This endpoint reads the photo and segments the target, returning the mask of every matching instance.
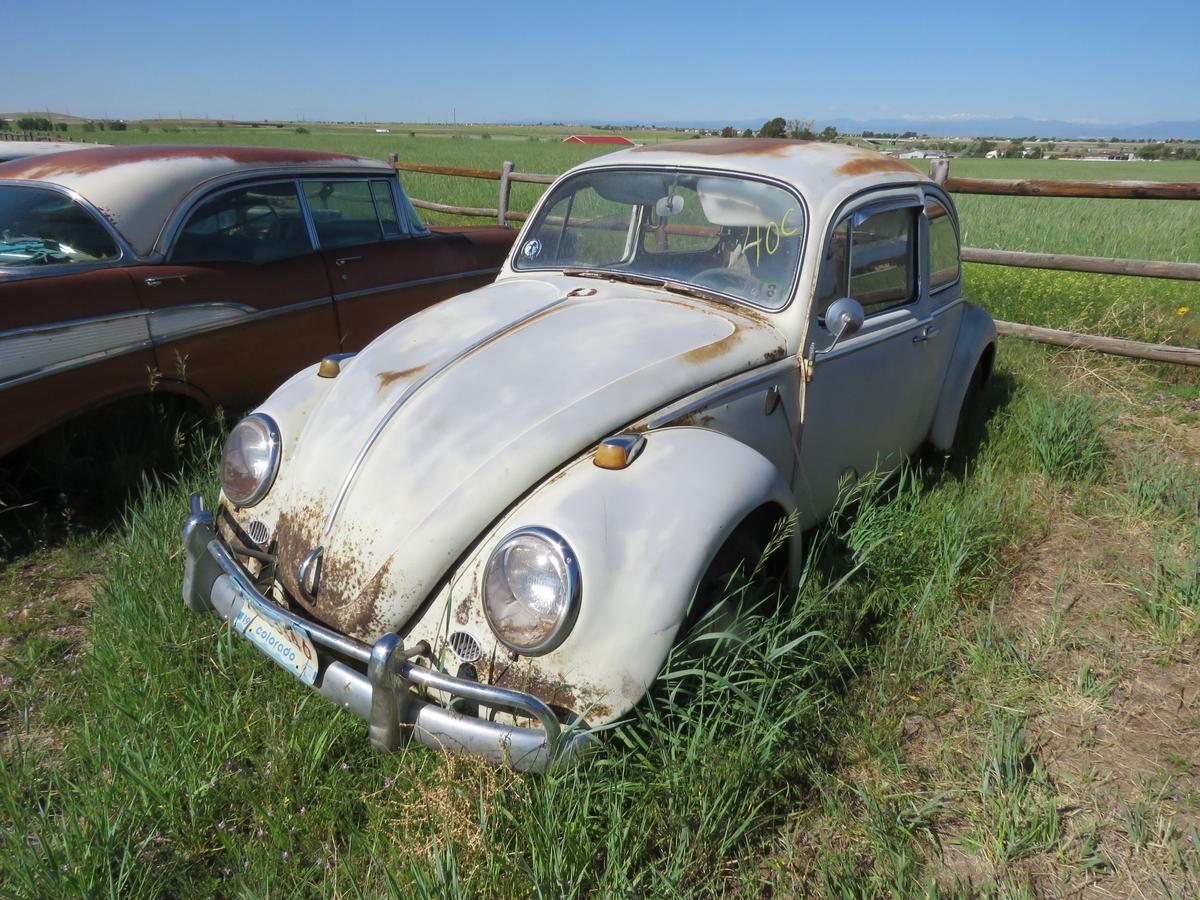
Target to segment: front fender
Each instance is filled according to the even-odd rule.
[[[930,443],[940,450],[949,451],[952,447],[964,401],[977,365],[988,347],[995,348],[997,332],[991,316],[973,303],[964,303],[964,311],[954,350],[946,372],[929,436]]]
[[[477,666],[481,680],[531,691],[546,702],[583,715],[592,725],[608,722],[627,712],[647,691],[674,640],[697,584],[721,546],[747,515],[767,503],[791,513],[794,502],[786,480],[772,463],[752,448],[714,430],[679,427],[650,432],[642,451],[627,469],[613,471],[594,466],[590,453],[561,470],[511,510],[494,528],[453,576],[449,587],[410,631],[411,640],[433,639],[442,647],[447,632],[466,631],[478,640],[485,654]],[[570,544],[581,566],[582,588],[579,614],[572,632],[555,651],[540,657],[510,661],[507,650],[495,640],[483,614],[479,592],[485,563],[497,543],[516,528],[537,525],[555,530]]]

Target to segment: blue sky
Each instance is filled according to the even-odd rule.
[[[1144,2],[937,4],[756,2],[752,0],[578,4],[567,2],[313,2],[128,2],[104,5],[58,0],[37,31],[9,32],[0,61],[0,108],[61,111],[84,116],[189,116],[400,121],[583,121],[738,120],[780,116],[812,119],[981,116],[1129,122],[1200,119],[1200,2]]]

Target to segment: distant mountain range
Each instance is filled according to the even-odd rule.
[[[893,133],[915,132],[920,135],[944,137],[998,137],[1009,138],[1030,137],[1087,140],[1091,139],[1106,140],[1112,137],[1133,140],[1200,140],[1200,121],[1151,122],[1138,124],[1126,123],[1073,122],[1062,120],[1045,120],[1015,117],[1011,118],[958,117],[954,118],[885,118],[862,120],[844,118],[814,119],[814,128],[818,131],[830,124],[843,133],[860,133],[864,130]],[[729,124],[740,131],[746,128],[758,129],[769,117],[732,121],[699,121],[677,120],[657,122],[661,127],[719,129]]]

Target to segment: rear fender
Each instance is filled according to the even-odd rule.
[[[929,435],[929,442],[938,449],[948,451],[952,446],[964,400],[977,366],[990,345],[994,350],[997,334],[993,320],[985,311],[971,303],[964,303],[964,312],[954,351],[947,369],[937,407]]]
[[[642,451],[624,471],[595,467],[590,452],[549,479],[515,507],[489,533],[410,632],[411,640],[427,639],[444,648],[446,632],[465,631],[477,639],[484,653],[477,666],[481,680],[531,691],[546,702],[582,714],[592,725],[609,721],[628,711],[644,694],[666,658],[699,581],[722,545],[749,514],[768,503],[789,514],[794,502],[785,479],[772,463],[752,448],[716,431],[682,426],[651,432]],[[492,634],[482,610],[480,591],[485,563],[495,546],[513,530],[537,525],[557,531],[573,549],[581,569],[582,587],[579,614],[572,631],[558,648],[542,657],[513,659]]]

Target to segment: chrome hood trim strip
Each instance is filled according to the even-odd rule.
[[[332,503],[323,528],[323,532],[327,537],[331,532],[339,511],[365,459],[389,423],[410,398],[436,378],[462,360],[504,334],[517,329],[527,322],[570,299],[566,293],[551,302],[535,309],[519,318],[491,331],[459,352],[447,358],[410,385],[390,407],[376,425],[360,448],[349,468]]]

